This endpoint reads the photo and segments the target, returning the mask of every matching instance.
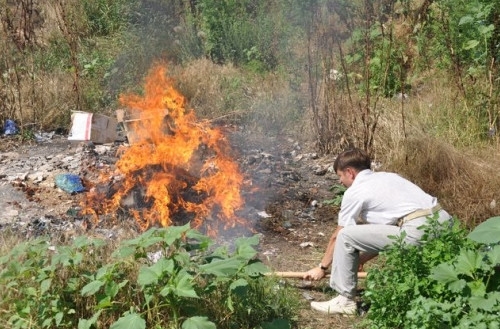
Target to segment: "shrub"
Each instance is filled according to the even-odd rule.
[[[367,279],[364,297],[370,307],[367,316],[373,326],[379,328],[404,328],[406,312],[410,309],[411,302],[421,296],[429,296],[436,289],[441,289],[429,278],[432,268],[443,262],[451,260],[465,243],[465,230],[456,219],[450,229],[445,229],[435,220],[429,220],[421,247],[404,244],[404,231],[398,238],[394,237],[395,242],[388,250],[381,253],[384,264],[383,268],[371,270]]]
[[[500,217],[494,217],[479,225],[468,237],[479,244],[466,244],[454,258],[433,268],[429,280],[439,288],[427,297],[422,296],[411,302],[411,308],[406,317],[409,323],[408,328],[499,328],[498,315],[500,311]]]
[[[125,241],[111,253],[110,245],[101,240],[84,237],[77,237],[70,246],[53,246],[44,238],[22,243],[0,258],[0,322],[11,328],[70,328],[87,329],[101,327],[117,329],[124,328],[255,328],[264,323],[285,322],[290,328],[296,298],[292,298],[287,288],[278,286],[275,279],[262,275],[269,270],[255,257],[256,253],[253,246],[259,242],[257,236],[235,240],[234,248],[213,246],[211,240],[186,226],[152,229],[133,239]]]
[[[498,313],[500,309],[500,272],[498,266],[500,262],[500,248],[498,234],[500,230],[500,217],[495,217],[478,226],[469,236],[456,219],[451,229],[444,228],[434,220],[429,220],[425,230],[425,240],[421,246],[408,246],[403,243],[404,234],[395,240],[395,244],[383,254],[386,263],[383,269],[375,269],[368,275],[367,288],[364,296],[369,304],[368,321],[370,327],[383,328],[466,328],[474,327],[496,328]]]

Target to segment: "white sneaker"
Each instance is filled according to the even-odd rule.
[[[328,314],[346,314],[351,315],[356,314],[357,310],[357,306],[355,301],[349,298],[345,297],[339,294],[338,296],[328,301],[324,302],[311,302],[311,308],[320,312]]]

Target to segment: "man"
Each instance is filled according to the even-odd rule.
[[[318,266],[306,272],[303,279],[312,280],[319,280],[325,276],[325,271],[332,265],[330,285],[339,295],[331,300],[324,302],[311,302],[312,309],[329,314],[355,314],[357,310],[355,299],[356,292],[358,267],[375,256],[386,247],[395,241],[388,237],[399,235],[402,230],[406,232],[405,242],[414,245],[418,245],[424,233],[419,227],[426,223],[427,217],[436,214],[439,221],[443,222],[451,219],[450,215],[442,209],[435,198],[426,193],[414,184],[398,175],[393,173],[370,171],[371,159],[365,152],[359,149],[352,149],[343,152],[336,159],[334,163],[334,169],[339,177],[340,181],[347,189],[344,193],[338,218],[338,225],[331,237],[322,260]],[[363,225],[358,225],[359,220],[363,221]]]

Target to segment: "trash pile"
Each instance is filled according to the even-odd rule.
[[[91,131],[98,131],[97,126],[92,126],[93,118],[98,118],[105,133],[95,133],[76,139],[74,120],[69,134],[61,135],[54,132],[39,132],[35,134],[36,143],[22,143],[8,152],[0,152],[0,206],[3,210],[0,214],[0,229],[11,229],[32,236],[60,231],[73,232],[77,231],[84,232],[91,226],[95,229],[108,230],[111,224],[103,221],[99,227],[94,226],[81,212],[81,198],[104,169],[113,170],[122,149],[129,147],[126,134],[131,135],[129,130],[122,138],[120,123],[102,116],[91,115],[84,122]],[[297,229],[299,223],[316,221],[320,216],[321,200],[327,199],[331,186],[337,182],[332,170],[333,158],[320,158],[317,154],[304,152],[298,142],[290,139],[257,136],[241,127],[229,127],[231,144],[238,150],[237,162],[250,187],[241,192],[246,204],[240,215],[246,219],[251,227],[271,230],[275,232],[300,236],[304,233]],[[13,120],[7,120],[3,125],[3,137],[21,133]],[[101,144],[93,139],[112,136],[113,141]]]

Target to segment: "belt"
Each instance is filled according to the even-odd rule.
[[[439,203],[433,207],[429,209],[422,209],[414,211],[399,219],[397,223],[398,226],[401,226],[407,222],[420,217],[429,216],[443,209]]]

